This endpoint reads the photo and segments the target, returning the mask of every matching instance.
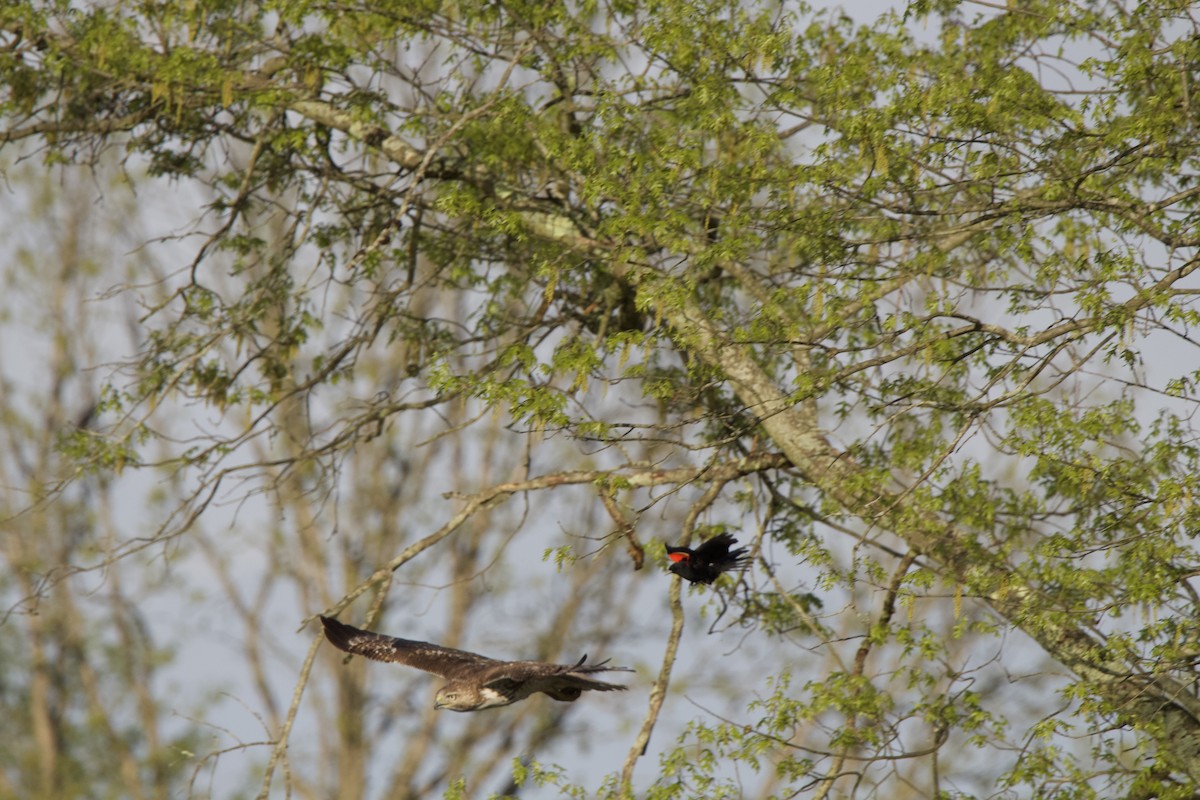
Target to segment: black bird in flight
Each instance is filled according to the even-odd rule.
[[[464,712],[508,705],[522,700],[536,692],[542,692],[559,701],[572,702],[589,690],[601,691],[626,690],[625,686],[606,683],[587,676],[595,673],[611,671],[633,672],[630,668],[605,666],[607,661],[585,666],[586,654],[573,666],[532,661],[500,661],[477,654],[428,643],[392,637],[356,628],[321,615],[326,637],[338,649],[375,660],[399,663],[442,676],[447,681],[436,693],[435,707]]]
[[[737,543],[735,537],[729,533],[723,533],[704,542],[694,549],[666,546],[668,557],[673,563],[669,567],[670,571],[693,583],[711,584],[724,572],[742,568],[748,563],[747,548],[730,549]]]

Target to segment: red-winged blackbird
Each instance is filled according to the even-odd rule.
[[[669,566],[670,571],[693,583],[711,584],[724,572],[742,568],[748,563],[747,548],[730,549],[737,541],[731,533],[723,533],[704,542],[694,550],[683,547],[665,547],[669,558],[673,563]]]

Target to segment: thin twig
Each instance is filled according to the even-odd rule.
[[[651,689],[649,707],[641,728],[630,750],[623,768],[621,782],[621,798],[633,798],[632,783],[633,772],[638,759],[645,753],[653,730],[665,698],[684,625],[684,617],[681,599],[681,578],[674,576],[669,591],[669,600],[672,613],[672,626],[658,677]]]
[[[269,760],[264,772],[262,788],[255,800],[267,800],[269,794],[275,768],[286,752],[290,735],[304,691],[307,685],[319,646],[323,640],[323,636],[315,636],[313,640],[297,681],[285,721],[276,740]]]
[[[630,472],[619,470],[589,470],[554,473],[526,480],[497,484],[473,495],[448,495],[466,500],[466,504],[437,531],[416,542],[375,571],[346,594],[336,605],[324,612],[328,616],[336,616],[354,600],[385,579],[410,560],[452,534],[477,512],[493,507],[515,494],[567,485],[574,485],[616,480],[630,487],[643,487],[674,483],[683,484],[700,481],[711,481],[717,484],[759,471],[786,467],[788,462],[777,454],[765,453],[732,462],[695,468],[659,469],[652,468],[636,469]],[[709,491],[705,495],[710,504],[717,494]],[[314,618],[309,616],[303,622],[301,629]]]
[[[877,625],[888,626],[895,612],[896,601],[904,578],[917,558],[915,551],[909,551],[895,569],[884,599]],[[852,741],[849,741],[839,749],[827,778],[821,782],[821,787],[815,796],[815,800],[821,800],[828,796],[838,778],[843,774],[842,770],[853,746]],[[872,648],[872,638],[869,631],[856,653],[852,675],[861,678],[865,673],[866,662]],[[846,728],[852,732],[857,726],[857,718],[852,713],[848,718]],[[932,749],[940,748],[940,743],[936,743]]]

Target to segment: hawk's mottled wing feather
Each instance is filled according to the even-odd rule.
[[[502,663],[478,654],[449,648],[426,642],[397,638],[359,629],[325,616],[320,616],[327,639],[340,650],[375,660],[402,664],[451,679]]]

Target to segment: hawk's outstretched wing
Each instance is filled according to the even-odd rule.
[[[481,655],[425,642],[402,639],[359,629],[328,617],[320,616],[327,639],[338,649],[375,660],[399,663],[448,678],[461,677],[465,671],[475,672],[503,663]]]

